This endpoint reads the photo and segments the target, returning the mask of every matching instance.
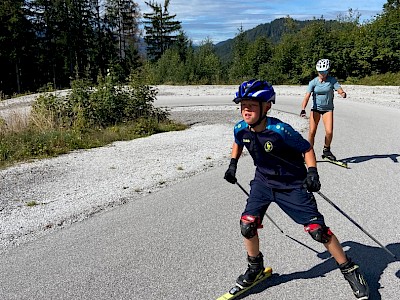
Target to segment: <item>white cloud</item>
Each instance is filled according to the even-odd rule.
[[[212,39],[215,43],[232,38],[238,33],[238,29],[242,26],[244,30],[253,28],[260,24],[268,23],[278,18],[283,17],[290,16],[295,19],[302,20],[312,19],[314,17],[318,18],[322,16],[326,19],[336,19],[338,15],[346,14],[350,8],[357,11],[362,15],[362,19],[370,19],[377,14],[381,12],[385,0],[369,0],[367,10],[365,1],[350,0],[344,1],[338,1],[334,3],[330,1],[300,1],[278,0],[269,1],[263,0],[245,1],[231,0],[217,1],[205,0],[201,1],[197,0],[192,1],[182,0],[171,0],[169,7],[170,14],[176,14],[176,20],[181,21],[185,32],[196,44],[208,37]],[[142,12],[150,12],[149,7],[143,2],[146,0],[141,0],[136,2],[138,3]],[[154,2],[163,4],[163,0]]]

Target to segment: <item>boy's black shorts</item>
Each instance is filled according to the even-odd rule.
[[[262,220],[267,209],[271,202],[275,202],[286,214],[298,224],[307,225],[312,223],[316,224],[325,225],[323,215],[318,210],[316,201],[312,193],[308,192],[305,187],[301,187],[292,189],[275,189],[267,187],[263,182],[254,180],[250,183],[251,187],[250,194],[244,211],[241,215],[248,215],[259,216]]]

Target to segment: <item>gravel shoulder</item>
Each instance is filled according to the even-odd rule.
[[[195,175],[228,162],[233,138],[233,125],[241,118],[236,105],[228,106],[203,106],[171,108],[171,118],[192,126],[184,131],[163,133],[144,138],[123,142],[116,142],[108,146],[89,150],[77,151],[55,158],[23,163],[0,171],[0,253],[19,245],[86,219],[95,214],[100,213],[142,197]],[[392,107],[400,110],[399,87],[370,87],[344,86],[350,100]],[[192,86],[188,87],[158,86],[160,96],[196,96],[231,95],[236,86]],[[271,115],[289,123],[300,132],[307,130],[308,122],[296,116],[272,110]],[[0,112],[2,116],[16,109],[26,109],[33,101],[31,96],[20,99],[20,103],[13,99],[1,103]],[[277,95],[290,95],[303,97],[305,86],[276,86]],[[29,202],[37,205],[28,206]]]

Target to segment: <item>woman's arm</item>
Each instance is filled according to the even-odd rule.
[[[307,92],[304,97],[302,104],[302,108],[300,114],[301,117],[306,117],[306,113],[305,109],[307,106],[311,93]]]
[[[302,104],[302,110],[306,110],[304,109],[306,108],[311,95],[311,93],[309,92],[307,92],[304,97]]]

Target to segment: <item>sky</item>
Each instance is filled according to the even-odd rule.
[[[181,22],[185,34],[197,45],[208,38],[215,44],[235,37],[241,27],[246,31],[255,27],[260,24],[269,23],[278,18],[289,16],[294,19],[299,20],[309,20],[322,17],[327,20],[335,20],[340,15],[346,15],[350,9],[360,14],[361,23],[371,20],[378,14],[382,13],[386,0],[361,0],[331,1],[324,0],[316,1],[262,0],[242,1],[232,0],[170,0],[169,9],[170,16],[176,14],[175,20]],[[151,12],[151,9],[144,3],[151,0],[140,0],[135,2],[137,2],[142,13]],[[154,0],[154,2],[164,4],[164,0]]]

